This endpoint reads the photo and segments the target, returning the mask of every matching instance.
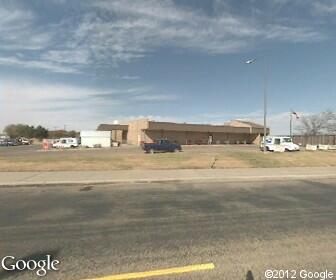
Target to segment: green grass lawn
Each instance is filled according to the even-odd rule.
[[[70,153],[66,151],[61,151],[53,153],[43,153],[10,158],[0,158],[0,171],[50,171],[73,170],[118,170],[141,169],[183,169],[192,168],[196,169],[217,168],[254,168],[277,167],[291,167],[336,166],[336,151],[317,151],[315,152],[305,151],[289,153],[263,153],[258,150],[243,150],[238,149],[230,150],[224,149],[208,150],[200,152],[196,149],[178,153],[149,154],[130,152],[125,154],[109,152],[99,154],[94,152],[90,153],[83,153],[80,151],[75,153]]]

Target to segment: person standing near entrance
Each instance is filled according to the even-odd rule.
[[[208,145],[211,145],[213,141],[213,137],[214,136],[210,135],[208,137]]]

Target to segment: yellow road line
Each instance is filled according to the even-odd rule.
[[[188,266],[171,268],[158,270],[149,271],[143,272],[127,273],[115,275],[107,276],[99,278],[85,279],[88,280],[121,280],[136,279],[150,277],[156,276],[160,276],[172,274],[175,274],[191,272],[203,270],[210,270],[215,268],[215,267],[213,263],[209,263],[205,264],[191,265]]]

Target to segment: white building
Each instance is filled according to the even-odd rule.
[[[90,148],[97,147],[111,147],[111,131],[81,131],[80,133],[81,141],[81,145],[84,147],[92,147]]]

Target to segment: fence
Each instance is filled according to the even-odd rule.
[[[336,135],[294,135],[293,138],[293,142],[300,145],[305,146],[308,144],[315,145],[320,145],[318,144],[327,145],[336,145]]]

